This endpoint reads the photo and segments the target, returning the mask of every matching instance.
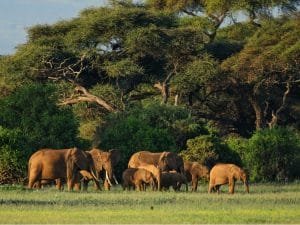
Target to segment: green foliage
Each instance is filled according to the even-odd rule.
[[[179,85],[178,88],[182,90],[193,90],[197,89],[202,86],[204,86],[208,83],[212,81],[217,77],[219,70],[218,66],[218,62],[208,55],[204,55],[204,56],[198,59],[196,59],[185,66],[183,73],[179,75],[174,78],[174,83]]]
[[[250,169],[246,167],[249,166],[250,158],[249,160],[248,153],[248,139],[237,136],[230,136],[225,139],[225,141],[226,145],[234,152],[236,152],[240,157],[242,162],[242,166],[248,169]]]
[[[0,145],[1,151],[1,169],[6,173],[1,179],[5,179],[12,178],[14,182],[14,178],[24,178],[26,171],[24,168],[30,155],[35,151],[43,147],[54,148],[60,148],[78,146],[83,143],[77,139],[78,129],[78,124],[71,110],[67,108],[59,108],[57,105],[57,98],[54,93],[55,90],[53,86],[39,85],[29,85],[19,89],[7,97],[1,100],[0,105],[0,124],[2,125],[1,132],[1,141]],[[15,172],[11,167],[15,167]]]
[[[26,144],[26,140],[23,134],[20,129],[7,129],[1,126],[0,127],[0,184],[15,182],[22,180],[24,173],[27,169],[27,164],[25,163],[27,158],[27,154],[25,150],[29,147]]]
[[[115,78],[125,77],[129,76],[133,76],[141,74],[143,74],[143,69],[129,59],[124,59],[120,61],[112,63],[113,62],[107,62],[106,61],[105,68],[108,74],[108,76]]]
[[[187,141],[187,149],[181,152],[184,159],[192,161],[196,161],[202,164],[204,164],[211,168],[218,162],[229,163],[234,163],[241,166],[241,160],[238,154],[230,150],[226,144],[218,137],[209,133],[208,135],[202,135],[194,138]]]
[[[272,129],[266,129],[257,131],[249,140],[247,147],[247,155],[246,162],[249,168],[251,168],[251,175],[252,179],[256,181],[260,180],[273,181],[278,181],[288,179],[294,179],[300,177],[300,137],[298,132],[291,128],[287,127],[276,127]]]
[[[243,166],[246,167],[250,174],[250,179],[254,181],[283,181],[297,179],[300,177],[299,169],[300,161],[300,137],[298,132],[289,127],[277,127],[270,129],[265,129],[257,131],[250,139],[246,139],[238,137],[230,137],[225,140],[231,150],[239,154],[243,162]]]
[[[151,104],[143,107],[135,107],[128,111],[109,115],[99,133],[100,145],[102,148],[107,149],[116,148],[121,150],[123,157],[122,161],[119,164],[122,169],[126,168],[129,159],[132,154],[138,151],[147,150],[155,152],[168,151],[178,152],[185,144],[187,138],[189,138],[199,134],[199,132],[203,132],[201,126],[197,124],[194,118],[190,115],[188,111],[182,108],[164,105]]]
[[[36,85],[29,85],[19,89],[11,95],[4,99],[1,105],[0,120],[3,126],[9,129],[19,128],[24,134],[28,138],[27,142],[31,147],[33,149],[44,147],[50,147],[54,148],[71,146],[74,145],[74,140],[76,140],[77,130],[78,124],[69,108],[57,108],[57,98],[54,93],[54,86]]]

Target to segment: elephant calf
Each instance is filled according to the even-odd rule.
[[[152,173],[144,169],[132,168],[128,168],[123,172],[122,177],[123,182],[122,185],[124,190],[126,189],[130,190],[130,188],[132,185],[135,189],[141,191],[139,190],[145,191],[146,189],[146,184],[150,184],[151,185],[153,191],[154,181],[154,177]]]
[[[192,191],[197,191],[198,184],[198,180],[201,178],[205,178],[205,179],[209,180],[209,171],[208,167],[197,162],[185,161],[184,162],[184,168],[186,177],[188,181],[188,182],[192,182]]]
[[[249,192],[249,188],[247,176],[244,170],[237,166],[233,164],[217,164],[211,169],[210,174],[210,179],[208,192],[211,193],[213,190],[218,192],[219,194],[219,190],[220,186],[228,183],[229,189],[229,193],[232,194],[234,193],[235,181],[238,180],[242,180],[244,183],[245,189],[248,194]]]
[[[172,186],[174,190],[175,191],[179,191],[181,187],[182,184],[185,184],[186,186],[186,191],[188,191],[188,185],[187,178],[183,175],[176,172],[163,172],[161,178],[161,187],[164,189],[169,190],[169,187]]]

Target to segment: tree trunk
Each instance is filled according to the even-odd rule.
[[[256,126],[256,130],[257,130],[261,129],[265,127],[266,123],[264,115],[264,112],[261,107],[257,100],[256,99],[255,100],[253,96],[249,96],[249,98],[248,98],[255,113],[256,118],[255,122]]]

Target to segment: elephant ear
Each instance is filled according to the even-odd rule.
[[[168,152],[162,152],[162,153],[159,158],[158,162],[158,166],[161,167],[166,165],[167,163],[167,158]]]
[[[89,153],[87,153],[77,148],[74,148],[74,150],[72,155],[73,161],[74,159],[74,164],[80,169],[82,170],[87,169],[87,165],[91,162],[92,159]]]
[[[238,166],[234,165],[230,165],[229,171],[230,170],[232,176],[236,178],[239,178],[240,176],[241,170]]]
[[[115,166],[116,166],[118,162],[119,162],[121,158],[121,154],[120,150],[114,149],[109,150],[110,154],[111,152],[111,157],[112,165]]]
[[[160,156],[158,161],[161,162],[165,161],[167,157],[168,153],[169,152],[162,152],[162,154]]]
[[[76,154],[77,148],[76,147],[69,149],[67,152],[66,159],[67,175],[67,179],[70,179],[72,177],[72,173],[74,169],[75,163],[75,157],[74,157]]]

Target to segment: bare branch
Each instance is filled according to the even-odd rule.
[[[284,109],[286,106],[286,101],[287,97],[290,92],[290,85],[289,81],[286,85],[286,91],[285,91],[282,99],[282,103],[280,107],[275,111],[277,112],[272,111],[272,118],[270,122],[268,124],[269,128],[273,128],[278,123],[279,113],[281,113]]]

